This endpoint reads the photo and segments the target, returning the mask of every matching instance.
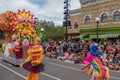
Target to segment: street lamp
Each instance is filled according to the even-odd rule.
[[[34,19],[35,21],[35,23],[37,26],[39,21],[37,17],[35,17]]]
[[[42,33],[44,30],[44,28],[41,28]]]
[[[42,35],[41,40],[41,44],[43,42],[44,38],[44,28],[41,28]]]
[[[98,34],[98,30],[100,18],[98,17],[96,17],[97,28],[96,29],[96,34],[97,44],[98,42],[98,38],[99,38]]]

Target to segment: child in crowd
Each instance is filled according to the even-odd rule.
[[[59,57],[59,59],[63,61],[68,59],[69,55],[69,53],[70,52],[66,51],[65,50],[64,55],[63,57]]]

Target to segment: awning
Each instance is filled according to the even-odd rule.
[[[97,35],[90,35],[90,37],[91,39],[96,38],[97,38]],[[98,38],[104,38],[103,35],[98,35]]]
[[[120,36],[120,34],[105,34],[101,35],[98,35],[98,38],[116,38]],[[96,35],[90,35],[89,37],[85,37],[89,34],[85,34],[85,35],[76,36],[75,38],[82,38],[80,39],[87,38],[92,38],[90,39],[96,38]]]
[[[91,38],[84,38],[84,40],[91,41]]]
[[[75,38],[80,38],[80,36],[76,36]]]
[[[120,36],[120,34],[105,34],[101,36],[103,36],[103,38],[116,38]]]
[[[89,35],[87,34],[83,34],[85,35],[76,36],[76,38],[81,38],[82,39],[87,36]]]

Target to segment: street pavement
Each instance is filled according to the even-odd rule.
[[[90,80],[88,79],[92,76],[91,75],[87,76],[89,75],[85,75],[84,71],[81,70],[81,67],[83,67],[79,64],[74,64],[68,61],[65,62],[53,59],[45,58],[44,59],[43,64],[45,65],[45,69],[43,73],[42,71],[39,76],[39,80]],[[3,61],[0,61],[0,80],[25,80],[26,76],[27,76],[28,72],[27,73],[24,69],[17,67],[16,67],[10,64]],[[110,80],[120,80],[120,71],[110,71],[110,78],[111,76]]]

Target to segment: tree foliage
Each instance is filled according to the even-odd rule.
[[[45,40],[46,39],[50,39],[59,40],[64,38],[64,27],[59,26],[55,27],[51,26],[51,27],[42,26],[38,26],[37,29],[37,35],[39,35],[40,36],[42,32],[41,33],[41,28],[44,28],[44,33],[43,31],[44,35]]]
[[[10,42],[11,40],[11,34],[12,36],[14,32],[11,30],[13,30],[13,26],[11,25],[11,21],[12,21],[11,17],[13,14],[13,12],[11,11],[7,11],[4,13],[0,14],[0,29],[5,32],[5,37],[6,43]]]
[[[4,39],[5,35],[4,37],[5,33],[4,31],[0,29],[0,39]]]

